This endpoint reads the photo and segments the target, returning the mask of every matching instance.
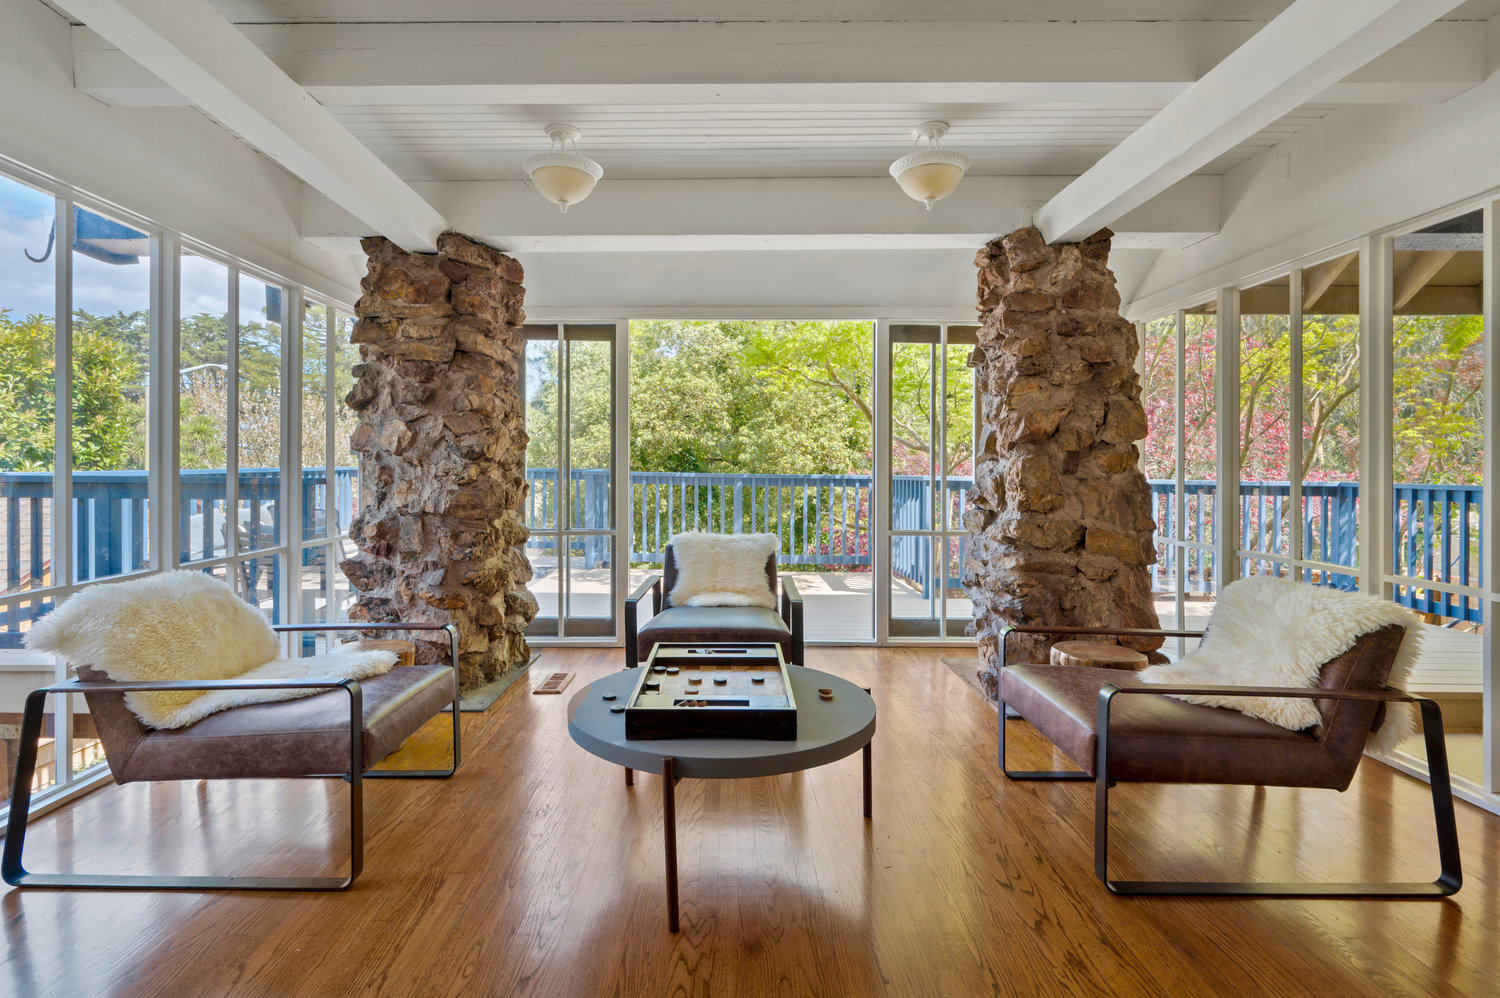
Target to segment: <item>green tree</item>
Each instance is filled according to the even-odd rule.
[[[77,470],[113,470],[131,466],[135,459],[144,455],[144,421],[143,375],[128,334],[118,335],[132,327],[128,316],[111,316],[103,320],[81,313],[73,332],[73,461]],[[33,315],[16,321],[0,309],[0,432],[0,467],[9,470],[49,470],[52,466],[55,417],[55,376],[54,325],[49,317]]]
[[[36,314],[13,321],[5,311],[0,311],[0,469],[15,471],[43,471],[52,468],[55,382],[53,356],[54,328],[50,318]]]

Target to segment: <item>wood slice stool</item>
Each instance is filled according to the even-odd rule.
[[[415,665],[416,646],[413,641],[395,639],[385,640],[363,640],[347,642],[340,646],[340,650],[353,652],[370,651],[389,651],[397,654],[397,666],[408,666]]]
[[[1150,659],[1144,654],[1112,643],[1084,641],[1064,641],[1054,644],[1051,649],[1050,658],[1052,665],[1085,666],[1137,670],[1147,665]]]

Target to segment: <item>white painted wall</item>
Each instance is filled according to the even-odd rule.
[[[0,0],[0,155],[337,299],[352,300],[362,268],[350,257],[330,254],[300,239],[298,227],[303,184],[201,114],[189,108],[111,108],[73,88],[71,31],[67,21],[38,0]]]
[[[1347,106],[1224,176],[1223,231],[1190,247],[1164,250],[1126,305],[1127,317],[1140,320],[1211,298],[1217,286],[1245,284],[1288,262],[1335,247],[1426,213],[1500,189],[1500,22],[1490,21],[1489,79],[1471,90],[1442,104]]]

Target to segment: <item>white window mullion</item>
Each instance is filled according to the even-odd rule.
[[[179,324],[180,244],[176,233],[164,232],[152,238],[149,369],[151,373],[147,404],[147,455],[150,538],[150,567],[157,570],[176,568],[180,563],[180,553],[184,539],[179,536],[179,450],[177,444],[179,429]]]
[[[1217,325],[1215,394],[1218,413],[1217,506],[1215,517],[1215,594],[1241,575],[1240,547],[1242,542],[1239,492],[1240,468],[1240,370],[1239,292],[1232,288],[1219,289],[1216,303]]]
[[[73,204],[70,198],[58,197],[55,201],[54,279],[55,283],[54,354],[54,434],[52,536],[52,580],[55,586],[71,588],[75,580],[74,559],[72,456],[72,375],[73,371],[71,341],[72,317],[72,251],[76,228]],[[73,695],[54,697],[55,759],[55,786],[59,791],[74,782],[71,766]],[[66,678],[66,663],[60,656],[55,658],[54,676],[59,682]],[[55,604],[63,598],[60,590],[54,597]]]
[[[630,409],[629,392],[630,324],[628,320],[620,320],[616,323],[611,372],[614,384],[612,411],[614,440],[611,478],[615,482],[614,497],[613,566],[616,634],[621,643],[634,640],[634,636],[623,633],[624,604],[630,589],[629,566],[634,533],[633,506],[633,489],[630,479]]]
[[[948,538],[948,480],[946,459],[947,455],[948,381],[947,323],[940,325],[937,347],[938,361],[933,370],[937,376],[932,381],[939,395],[932,410],[937,420],[935,431],[929,435],[935,441],[937,452],[931,464],[933,474],[934,522],[937,532],[933,540],[935,580],[938,587],[938,636],[940,640],[947,638]]]
[[[1186,501],[1186,381],[1185,377],[1187,312],[1179,309],[1175,316],[1174,390],[1176,419],[1174,446],[1174,529],[1172,539],[1177,542],[1171,549],[1175,562],[1175,598],[1176,629],[1185,629],[1185,599],[1188,556],[1186,525],[1187,506]],[[1185,652],[1185,639],[1177,638],[1179,657]]]
[[[301,624],[300,602],[302,519],[302,456],[301,452],[302,326],[303,296],[299,286],[283,286],[283,307],[281,377],[281,446],[280,495],[282,515],[281,557],[285,559],[277,597],[280,601],[282,624]],[[296,658],[298,637],[289,641],[288,655]]]
[[[1393,570],[1391,558],[1392,474],[1392,345],[1393,323],[1392,297],[1393,239],[1370,235],[1360,242],[1360,369],[1361,401],[1359,453],[1360,476],[1359,549],[1359,577],[1361,591],[1387,597],[1391,591],[1386,579]]]
[[[231,557],[226,569],[228,582],[238,590],[239,520],[238,476],[239,398],[239,292],[240,276],[238,268],[227,268],[228,353],[226,369],[226,412],[227,418],[225,483],[226,511],[226,553]]]
[[[1494,528],[1500,524],[1500,491],[1495,484],[1500,473],[1500,460],[1495,451],[1500,444],[1500,405],[1495,404],[1500,387],[1500,352],[1496,343],[1496,331],[1500,329],[1500,202],[1493,201],[1483,205],[1483,299],[1484,415],[1483,478],[1485,485],[1483,501],[1484,523],[1492,526],[1485,535],[1481,558],[1482,585],[1487,594],[1482,604],[1484,628],[1482,668],[1482,688],[1483,790],[1491,795],[1500,789],[1500,691],[1496,685],[1495,613],[1500,610],[1500,590],[1494,573],[1500,564],[1500,532]]]
[[[891,395],[892,391],[890,323],[888,319],[878,319],[875,324],[873,365],[875,377],[873,489],[870,505],[871,552],[876,644],[888,643],[892,577],[890,516],[891,486]]]
[[[1303,434],[1303,358],[1302,354],[1303,320],[1302,310],[1303,270],[1294,267],[1289,276],[1289,312],[1288,316],[1290,351],[1289,378],[1289,416],[1287,429],[1289,434],[1288,469],[1290,515],[1292,522],[1289,551],[1293,563],[1292,576],[1300,580],[1304,578],[1302,563],[1304,557],[1303,544],[1306,521],[1302,498],[1303,479],[1302,466],[1304,457]]]

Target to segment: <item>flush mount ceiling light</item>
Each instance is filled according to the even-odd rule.
[[[941,148],[940,141],[949,129],[948,122],[927,120],[916,128],[912,152],[891,164],[889,171],[907,195],[926,204],[927,210],[932,210],[935,203],[953,192],[970,164],[969,158],[961,153]],[[915,148],[924,139],[928,140],[927,148],[919,151]]]
[[[603,173],[603,167],[593,160],[577,153],[576,142],[582,133],[576,127],[563,123],[551,123],[544,130],[553,143],[550,152],[533,155],[525,161],[524,168],[539,193],[548,200],[559,205],[561,212],[566,213],[569,206],[580,202],[588,196]],[[573,151],[567,151],[570,143]]]

